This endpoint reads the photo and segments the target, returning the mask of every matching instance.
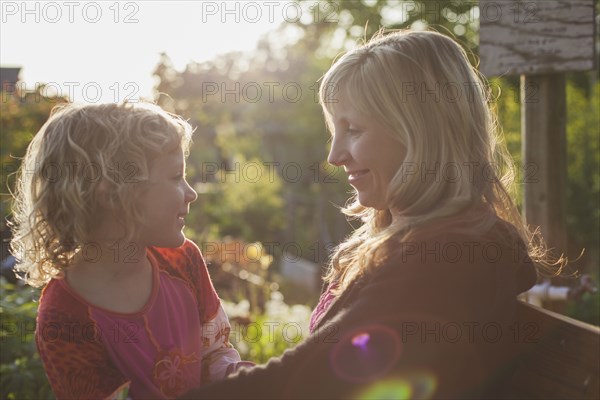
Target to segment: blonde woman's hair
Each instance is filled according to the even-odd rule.
[[[13,206],[11,251],[17,260],[16,271],[31,286],[42,286],[52,278],[60,276],[81,246],[91,241],[94,230],[98,226],[100,217],[98,199],[99,187],[107,195],[108,207],[121,226],[124,240],[131,240],[142,220],[139,210],[134,206],[140,195],[140,189],[148,179],[152,163],[159,155],[181,148],[187,154],[191,141],[192,127],[185,121],[151,103],[126,103],[120,104],[81,105],[71,104],[57,106],[52,111],[50,117],[30,143],[19,170]]]
[[[394,243],[425,233],[428,223],[436,220],[435,229],[458,216],[471,231],[484,230],[495,215],[509,222],[528,246],[528,254],[535,261],[544,265],[546,252],[539,236],[532,235],[524,224],[511,197],[515,174],[512,159],[500,139],[495,117],[488,105],[490,94],[484,78],[470,65],[465,50],[451,38],[432,31],[398,31],[388,34],[381,31],[367,43],[347,53],[337,60],[323,78],[320,87],[320,100],[328,127],[333,132],[334,105],[340,100],[358,112],[383,124],[406,149],[406,156],[388,188],[387,209],[379,210],[361,206],[355,193],[343,211],[348,217],[361,219],[364,224],[334,251],[325,281],[337,283],[339,293],[355,278],[384,260],[389,254]],[[401,217],[392,219],[390,209],[394,210]]]

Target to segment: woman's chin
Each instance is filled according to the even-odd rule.
[[[360,205],[364,207],[371,208],[381,211],[387,209],[385,201],[382,201],[377,199],[373,199],[366,195],[362,195],[359,192],[358,197],[358,201]]]

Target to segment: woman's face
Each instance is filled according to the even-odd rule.
[[[386,202],[389,184],[401,165],[406,155],[406,149],[383,124],[367,116],[361,114],[348,105],[340,101],[333,108],[333,117],[334,129],[331,148],[328,158],[329,163],[336,166],[343,166],[348,176],[348,182],[358,191],[358,199],[361,205],[381,210],[389,208]]]

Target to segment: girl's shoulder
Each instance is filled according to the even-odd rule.
[[[50,309],[55,309],[70,310],[74,311],[79,310],[86,313],[86,305],[80,302],[78,298],[70,291],[63,278],[52,278],[43,289],[41,295],[39,302],[38,313],[44,312]]]
[[[79,298],[70,291],[63,279],[54,278],[44,287],[39,302],[37,317],[37,331],[45,331],[46,327],[54,329],[58,326],[67,326],[75,324],[74,327],[82,327],[91,322],[89,315],[88,305],[81,302]]]
[[[149,247],[149,251],[155,259],[157,261],[158,267],[161,271],[165,271],[171,274],[181,275],[182,274],[188,274],[194,270],[201,269],[205,269],[206,265],[203,257],[197,245],[189,239],[185,239],[184,243],[180,247],[174,248],[169,248]]]
[[[219,298],[214,288],[205,262],[200,250],[196,244],[187,238],[181,247],[175,248],[166,248],[150,247],[149,252],[154,258],[160,272],[165,273],[172,279],[181,280],[188,286],[195,296],[198,302],[203,322],[205,322],[215,315],[220,304]]]

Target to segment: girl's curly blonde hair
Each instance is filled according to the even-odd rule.
[[[52,110],[50,117],[30,143],[19,170],[10,224],[13,231],[11,250],[17,261],[15,269],[18,275],[32,286],[41,286],[62,273],[82,246],[91,241],[92,233],[99,223],[98,189],[102,185],[115,218],[122,227],[124,239],[131,240],[142,218],[135,204],[140,195],[140,185],[147,181],[153,160],[161,154],[181,148],[187,154],[191,143],[192,127],[185,121],[151,103],[125,103],[119,104],[79,105],[73,104],[59,105]]]

